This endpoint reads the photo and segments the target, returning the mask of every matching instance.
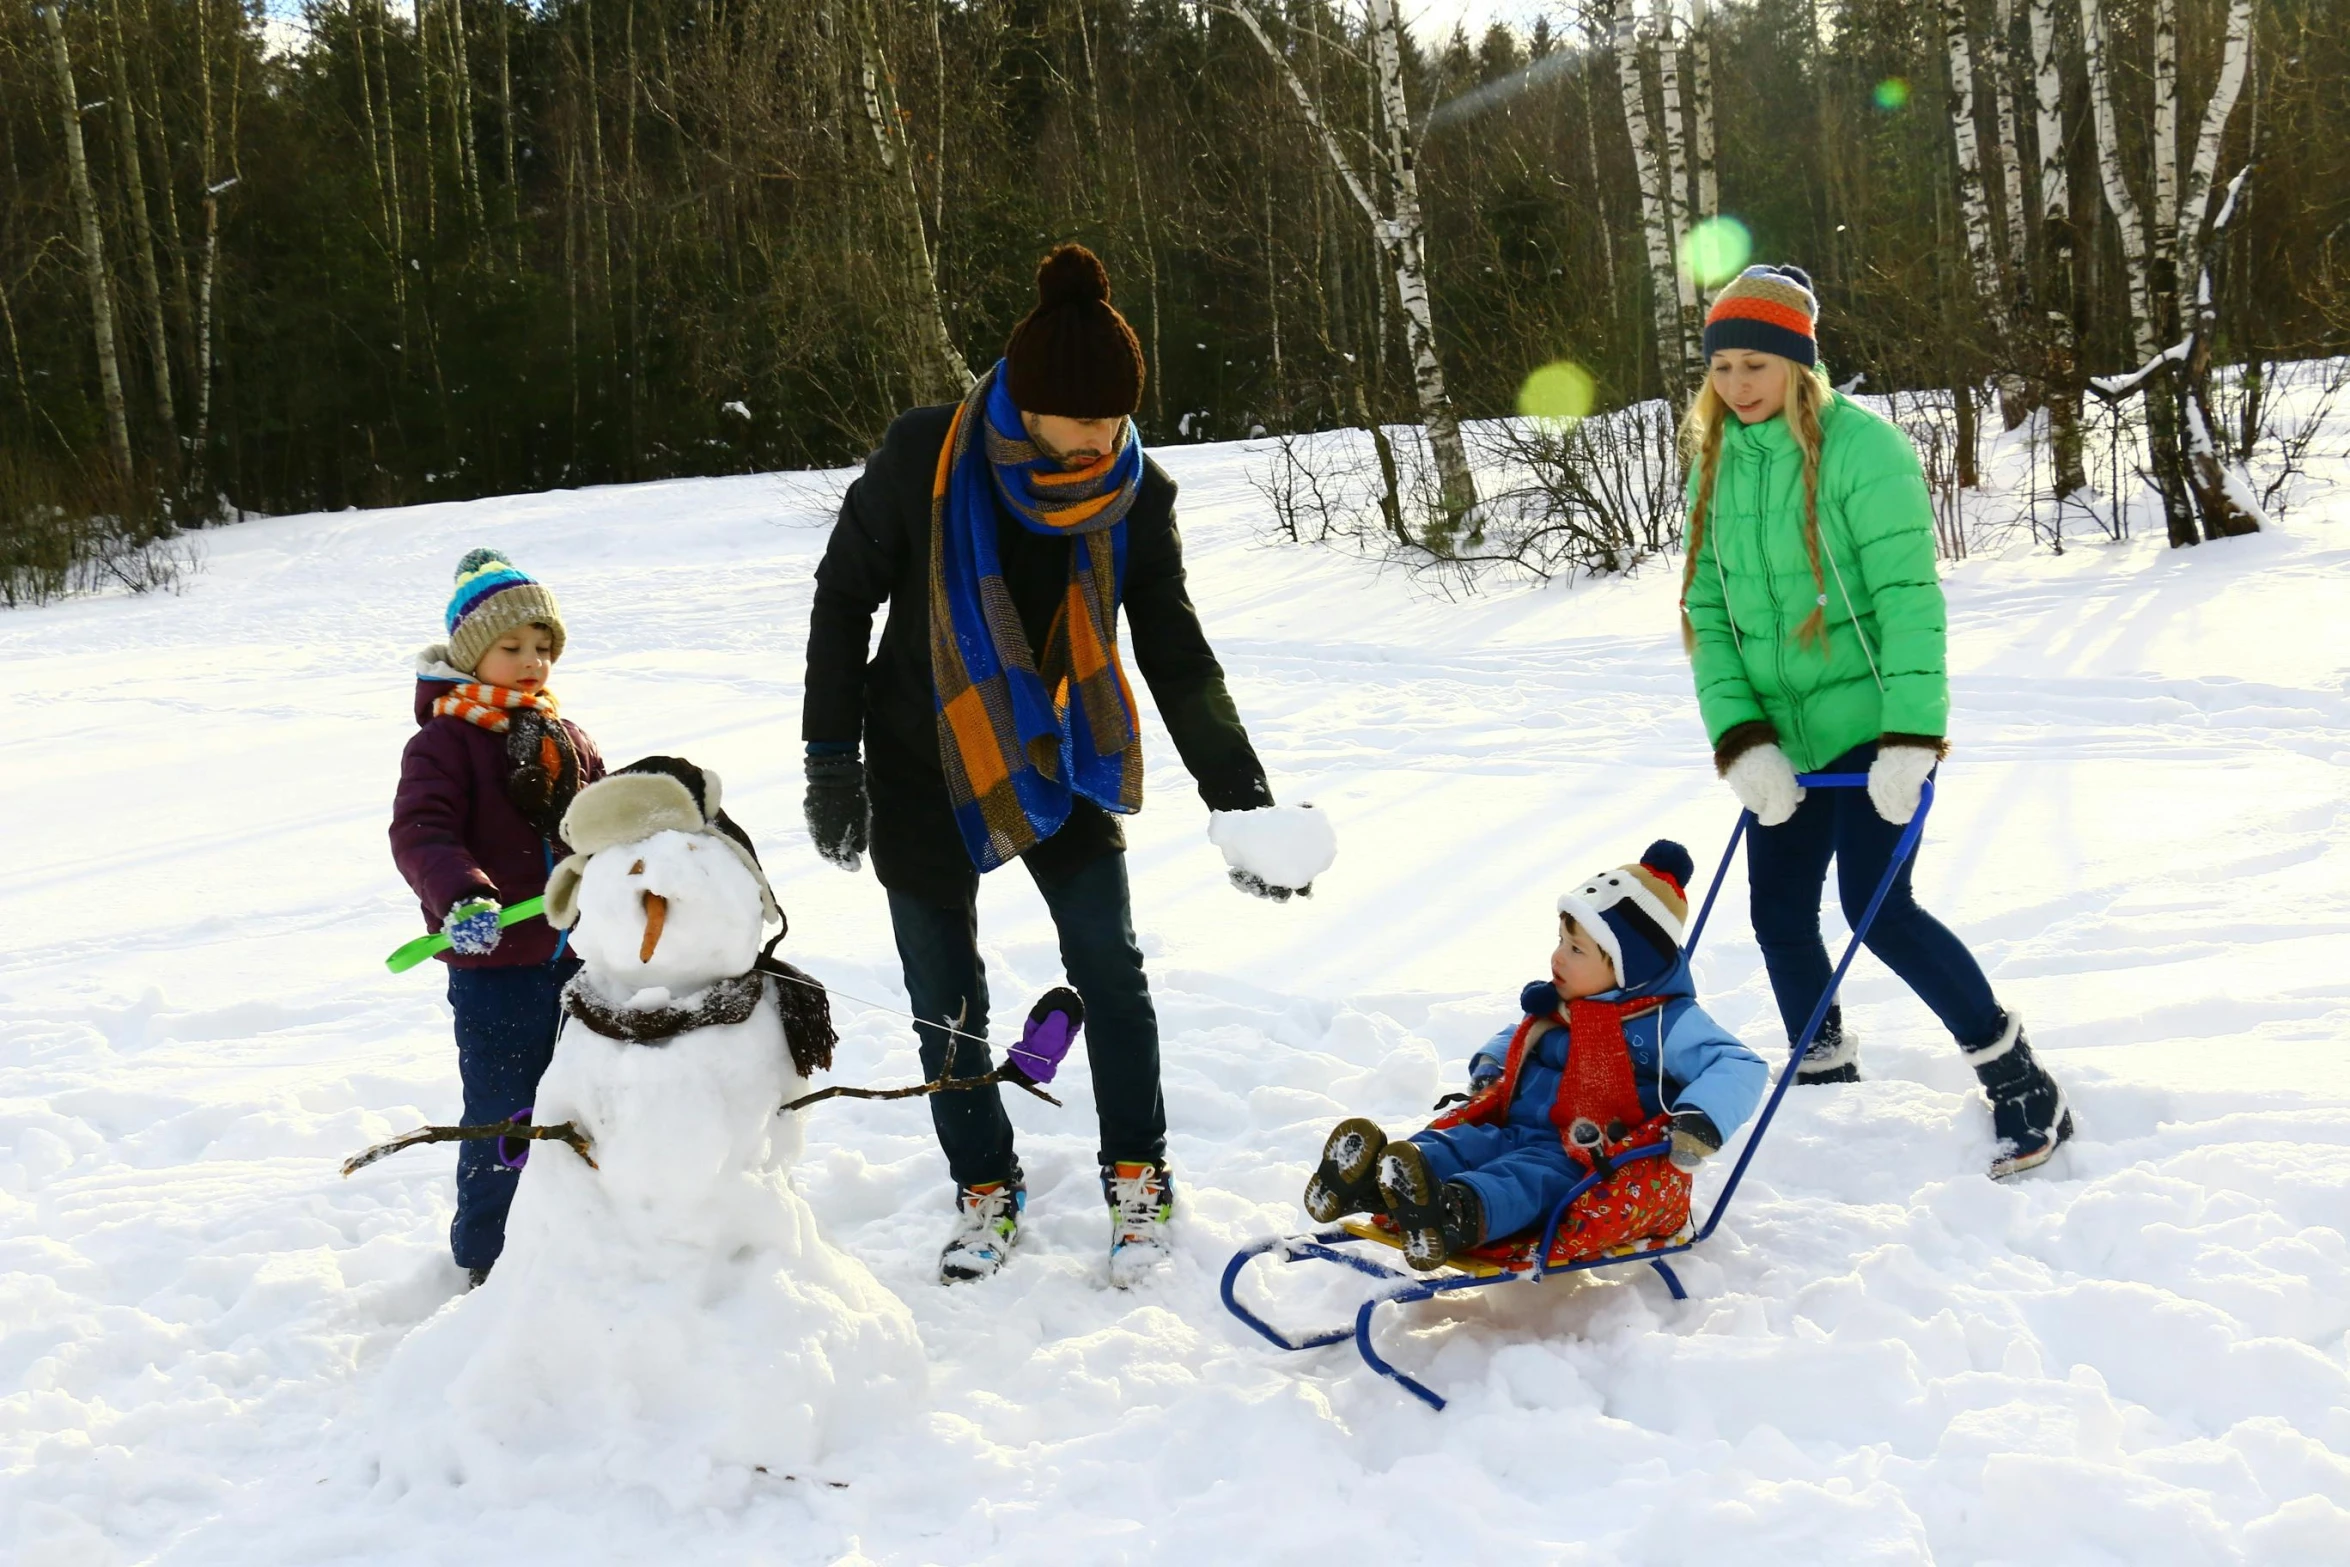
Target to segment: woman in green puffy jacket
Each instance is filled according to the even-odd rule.
[[[1859,920],[1947,742],[1946,607],[1937,576],[1932,511],[1915,451],[1898,427],[1833,392],[1818,367],[1810,279],[1793,267],[1753,267],[1725,288],[1708,315],[1704,339],[1709,372],[1682,434],[1690,464],[1691,508],[1682,607],[1699,702],[1719,771],[1755,818],[1748,847],[1753,924],[1791,1042],[1832,977],[1818,914],[1831,858],[1848,921]],[[1999,1144],[1991,1174],[2004,1177],[2044,1162],[2073,1131],[2063,1094],[2036,1060],[2016,1014],[2002,1007],[1968,949],[1911,896],[1913,859],[1900,870],[1866,943],[1950,1028],[1988,1094]],[[1857,1080],[1857,1042],[1834,1007],[1797,1070],[1804,1084]],[[1803,789],[1798,772],[1867,773],[1868,789]]]

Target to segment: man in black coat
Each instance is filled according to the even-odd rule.
[[[1055,473],[1112,474],[1124,462],[1145,373],[1138,340],[1108,299],[1108,280],[1090,251],[1065,245],[1039,268],[1039,304],[1012,334],[1004,360],[961,407],[918,408],[899,417],[848,492],[816,578],[806,672],[807,821],[820,853],[853,871],[868,847],[887,896],[927,1076],[975,1077],[989,1071],[987,986],[975,930],[979,859],[992,852],[972,798],[974,769],[942,709],[932,615],[947,568],[933,561],[933,515],[955,466],[1015,452],[1047,475],[1031,493],[1052,496]],[[1046,760],[1040,770],[1067,812],[1037,824],[1031,843],[1016,813],[1013,844],[1053,915],[1067,973],[1086,1003],[1088,1047],[1100,1123],[1102,1183],[1112,1214],[1111,1278],[1122,1285],[1165,1258],[1174,1190],[1167,1170],[1157,1024],[1133,930],[1120,821]],[[1100,638],[1114,647],[1116,603],[1123,603],[1133,659],[1211,812],[1270,808],[1272,795],[1187,594],[1171,479],[1144,457],[1104,503],[1122,508],[1123,575]],[[1068,654],[1080,539],[1023,519],[999,487],[962,492],[995,498],[990,515],[959,523],[989,529],[1000,574],[982,588],[1018,613],[956,630],[993,641],[1006,666],[1040,670],[1045,690],[1072,673]],[[946,1282],[990,1276],[1015,1244],[1026,1198],[1011,1125],[994,1085],[928,1098],[955,1184],[958,1220],[940,1261]],[[986,420],[991,392],[1017,412],[1027,443],[992,440],[983,459],[942,452],[958,420]],[[1129,795],[1108,802],[1121,811],[1139,802],[1139,740],[1128,740]],[[876,654],[866,662],[873,614],[891,604]],[[1288,893],[1235,875],[1235,882],[1277,897]],[[1085,709],[1062,688],[1061,709]]]

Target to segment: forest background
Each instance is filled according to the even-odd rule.
[[[1151,443],[1417,424],[1442,462],[1450,421],[1513,414],[1546,366],[1577,412],[1687,399],[1706,284],[1740,253],[1803,264],[1818,282],[1824,359],[1840,384],[1945,391],[1971,468],[1977,417],[2042,422],[2061,489],[2083,484],[2073,426],[2094,376],[2143,394],[2175,543],[2247,527],[2216,467],[2196,485],[2195,447],[2244,456],[2260,437],[2260,367],[2350,347],[2350,17],[2331,0],[1616,0],[1423,43],[1386,0],[547,0],[332,0],[288,22],[232,0],[0,0],[0,576],[56,571],[91,518],[150,535],[247,512],[278,513],[854,461],[904,406],[955,397],[1031,302],[1034,262],[1054,242],[1077,238],[1102,253],[1152,370],[1140,425]],[[1446,470],[1439,503],[1395,529],[1439,553],[1456,544],[1474,481]],[[2210,364],[2233,365],[2225,404],[2207,396]]]

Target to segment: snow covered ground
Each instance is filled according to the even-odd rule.
[[[1132,826],[1136,908],[1162,1011],[1183,1249],[1170,1275],[1131,1295],[1107,1290],[1085,1073],[1062,1111],[1014,1097],[1033,1189],[1030,1242],[999,1281],[950,1291],[930,1282],[948,1186],[919,1107],[834,1101],[811,1112],[800,1184],[830,1234],[910,1305],[931,1362],[930,1408],[890,1440],[833,1455],[820,1475],[714,1474],[684,1512],[610,1467],[554,1477],[540,1498],[493,1507],[461,1483],[399,1490],[375,1470],[380,1374],[402,1336],[453,1301],[447,1149],[413,1150],[342,1181],[343,1155],[459,1107],[445,1006],[431,971],[388,977],[380,957],[416,925],[383,839],[416,647],[433,637],[452,562],[469,545],[498,544],[562,593],[571,642],[556,688],[616,762],[658,749],[718,767],[794,921],[787,953],[853,997],[900,998],[881,892],[816,860],[800,827],[796,725],[809,578],[843,474],[690,482],[248,524],[218,532],[186,597],[76,602],[0,619],[0,1557],[15,1563],[627,1562],[1088,1563],[1415,1561],[2350,1563],[2350,618],[2350,490],[2321,493],[2264,536],[2176,553],[2156,539],[1974,560],[1949,572],[1958,719],[1920,887],[1982,956],[2072,1094],[2082,1138],[2035,1179],[1988,1183],[1988,1116],[1928,1014],[1865,957],[1848,994],[1870,1080],[1792,1096],[1722,1234],[1682,1268],[1693,1299],[1674,1305],[1652,1277],[1498,1290],[1388,1329],[1390,1354],[1456,1400],[1434,1415],[1336,1349],[1283,1357],[1224,1315],[1216,1274],[1238,1243],[1302,1223],[1295,1199],[1324,1126],[1345,1112],[1410,1124],[1543,965],[1558,889],[1671,833],[1709,870],[1733,813],[1707,762],[1673,628],[1673,573],[1441,601],[1357,559],[1265,544],[1241,448],[1174,449],[1195,592],[1280,794],[1330,811],[1342,852],[1309,901],[1274,906],[1233,892],[1171,745],[1152,731],[1149,808]],[[1059,977],[1048,922],[1024,876],[983,892],[991,981],[1006,1017]],[[1698,963],[1716,1014],[1767,1045],[1772,1008],[1735,898]],[[840,1081],[911,1081],[912,1040],[893,1018],[843,1000]],[[1301,1325],[1340,1315],[1339,1282],[1290,1276],[1253,1296]]]

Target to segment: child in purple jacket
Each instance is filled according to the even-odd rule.
[[[460,561],[446,615],[447,641],[419,654],[414,708],[419,729],[404,749],[390,832],[393,859],[420,900],[427,925],[450,936],[448,996],[453,1011],[467,1125],[500,1122],[528,1105],[551,1055],[560,1020],[559,993],[579,966],[552,928],[536,917],[500,929],[501,908],[543,893],[550,870],[566,853],[558,827],[577,789],[603,776],[603,762],[585,731],[559,715],[547,683],[564,646],[564,628],[553,593],[492,550],[476,549]],[[452,1251],[477,1285],[501,1252],[515,1174],[497,1161],[494,1141],[460,1143]]]

